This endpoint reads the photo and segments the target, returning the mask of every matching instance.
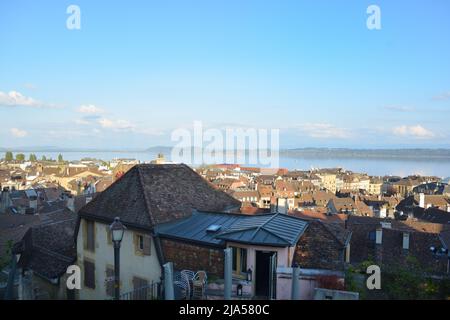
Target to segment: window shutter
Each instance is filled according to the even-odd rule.
[[[94,289],[95,289],[95,264],[92,262],[84,260],[84,285],[89,288]]]
[[[144,235],[143,238],[143,242],[144,246],[143,247],[143,251],[144,255],[151,255],[151,237],[148,235]]]

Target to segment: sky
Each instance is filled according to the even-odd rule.
[[[0,147],[52,146],[81,148],[128,149],[174,144],[170,136],[176,129],[193,127],[194,121],[200,121],[205,128],[236,128],[279,129],[281,148],[318,147],[379,148],[402,148],[406,147],[449,148],[450,92],[450,2],[446,0],[385,1],[377,0],[290,1],[248,0],[81,1],[42,1],[2,0],[0,7]],[[367,9],[371,4],[380,7],[381,30],[369,30]],[[67,21],[72,14],[66,11],[71,4],[80,7],[80,29],[67,29]]]

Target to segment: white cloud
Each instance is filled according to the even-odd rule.
[[[411,126],[402,125],[402,126],[395,127],[392,131],[395,135],[400,136],[410,137],[420,139],[424,139],[431,138],[435,136],[435,134],[422,126],[421,125]]]
[[[119,130],[131,130],[135,128],[135,125],[130,122],[129,121],[120,119],[116,120],[109,119],[105,118],[98,119],[98,123],[104,128]]]
[[[305,123],[307,124],[302,124],[296,127],[298,130],[312,138],[317,138],[321,139],[326,138],[337,138],[342,139],[349,138],[351,135],[348,129],[344,128],[340,128],[328,123]]]
[[[84,119],[75,119],[74,122],[78,125],[88,125],[91,123],[88,120]]]
[[[411,112],[416,111],[416,109],[412,107],[408,106],[396,105],[388,105],[390,106],[385,106],[384,109],[392,111],[405,112]]]
[[[450,100],[450,91],[446,92],[445,92],[441,94],[437,95],[433,97],[433,100],[440,101]]]
[[[81,105],[77,110],[77,112],[87,114],[99,114],[104,113],[104,111],[103,109],[91,104],[92,105]]]
[[[147,135],[161,136],[165,134],[166,133],[162,130],[155,128],[144,128],[140,129],[135,129],[134,131],[137,133]]]
[[[0,91],[0,106],[13,107],[22,106],[22,107],[45,108],[54,108],[54,105],[45,104],[41,102],[30,97],[25,96],[19,92],[15,91],[11,91],[8,93]]]
[[[100,126],[105,129],[110,129],[116,131],[128,132],[132,133],[145,135],[160,136],[165,134],[164,131],[156,128],[139,126],[138,125],[127,120],[121,119],[102,118],[97,121]]]
[[[23,86],[27,89],[32,90],[36,90],[38,88],[35,84],[31,83],[25,83]]]
[[[21,138],[22,138],[28,135],[27,131],[16,128],[12,128],[11,127],[10,132],[14,137]]]

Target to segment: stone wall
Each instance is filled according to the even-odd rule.
[[[212,275],[223,278],[224,272],[224,256],[223,249],[196,245],[167,239],[161,239],[161,243],[164,257],[166,262],[173,262],[174,269],[179,270],[187,269],[195,272],[201,270],[207,271],[208,276]]]

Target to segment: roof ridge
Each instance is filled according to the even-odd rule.
[[[77,216],[72,217],[68,218],[67,218],[63,220],[53,221],[51,221],[47,222],[43,221],[39,224],[33,227],[34,228],[39,228],[46,227],[54,225],[61,223],[62,223],[75,220],[77,219]]]
[[[62,260],[66,262],[70,262],[74,259],[73,258],[62,254],[44,247],[41,247],[43,246],[33,244],[33,247],[37,249],[42,252],[46,253]]]
[[[142,176],[141,167],[141,165],[137,165],[134,167],[136,167],[141,190],[143,194],[145,206],[147,210],[147,214],[149,217],[152,227],[152,229],[155,225],[155,222],[153,217],[151,213],[150,212],[150,208],[149,201],[147,195],[145,191],[144,184]]]
[[[258,226],[252,236],[252,240],[254,238],[258,231],[262,229],[268,222],[272,221],[275,217],[279,215],[279,213],[277,213],[275,214],[265,221],[262,225]],[[267,231],[269,230],[265,229],[263,229]],[[285,240],[284,238],[283,240]]]

